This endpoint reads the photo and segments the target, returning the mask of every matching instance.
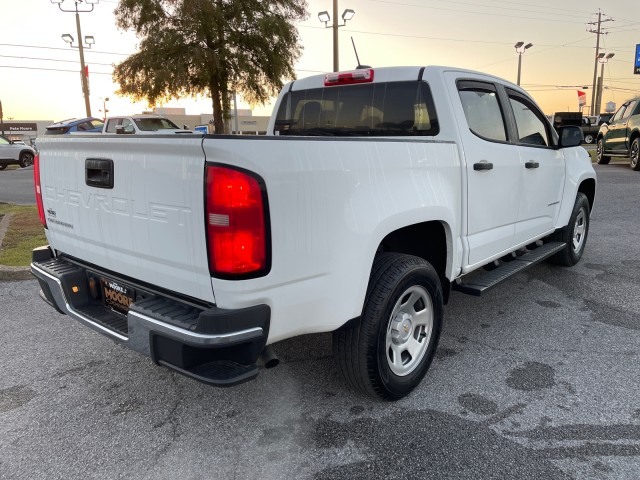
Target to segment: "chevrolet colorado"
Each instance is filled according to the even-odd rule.
[[[448,67],[393,67],[317,75],[288,83],[279,95],[266,137],[190,135],[47,137],[39,139],[40,153],[34,170],[37,203],[49,244],[34,251],[31,269],[40,282],[42,298],[60,312],[182,374],[213,385],[228,386],[256,377],[260,356],[267,367],[277,362],[269,345],[287,338],[315,332],[333,332],[333,347],[339,370],[350,385],[370,396],[393,400],[411,393],[426,374],[437,346],[450,289],[477,296],[544,258],[569,267],[579,261],[585,249],[597,180],[578,127],[561,127],[557,133],[530,96],[518,86],[494,76]]]

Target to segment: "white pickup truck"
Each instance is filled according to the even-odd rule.
[[[310,77],[287,84],[278,98],[267,136],[255,137],[182,135],[178,137],[110,135],[42,138],[35,170],[37,204],[50,246],[34,250],[31,270],[41,283],[41,297],[60,312],[182,374],[216,386],[232,385],[256,377],[260,358],[267,368],[277,362],[269,345],[290,337],[317,332],[332,332],[338,368],[349,384],[365,393],[387,399],[399,399],[416,387],[427,372],[437,346],[450,289],[477,296],[514,274],[546,258],[570,267],[584,254],[597,179],[578,127],[563,127],[557,133],[532,99],[518,86],[495,77],[471,71],[440,67],[404,67],[359,70]]]

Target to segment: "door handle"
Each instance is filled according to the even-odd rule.
[[[493,163],[492,163],[484,161],[473,164],[473,167],[475,171],[485,171],[493,169]]]
[[[101,188],[112,189],[114,185],[114,169],[113,160],[109,159],[93,159],[87,158],[85,161],[85,184],[92,187]]]
[[[525,168],[530,169],[539,168],[539,162],[531,161],[529,161],[525,163]]]

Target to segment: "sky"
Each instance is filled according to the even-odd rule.
[[[361,63],[375,67],[414,65],[445,65],[482,71],[516,82],[518,58],[514,45],[518,41],[534,44],[522,57],[521,83],[547,114],[559,111],[578,110],[578,89],[587,92],[587,105],[591,104],[596,34],[589,32],[600,8],[603,14],[601,52],[616,54],[604,67],[603,105],[612,100],[618,105],[629,98],[640,95],[640,75],[633,75],[635,45],[640,43],[640,2],[636,0],[610,0],[606,2],[591,0],[339,0],[339,13],[348,8],[356,11],[352,20],[339,29],[340,70],[354,69],[357,64],[351,40],[355,42]],[[67,32],[77,40],[75,14],[62,12],[48,0],[0,0],[0,95],[6,120],[57,120],[86,116],[81,86],[78,49],[69,47],[60,37]],[[138,40],[132,32],[121,31],[116,27],[113,12],[118,2],[114,0],[100,0],[92,12],[81,14],[82,36],[93,35],[96,44],[84,52],[89,71],[92,116],[102,117],[105,97],[110,116],[138,113],[149,108],[145,102],[134,103],[129,98],[116,95],[118,85],[112,82],[112,67],[136,51]],[[332,0],[308,0],[308,18],[297,25],[303,52],[295,67],[298,78],[333,70],[332,33],[318,20],[318,11],[332,11]],[[187,114],[212,113],[209,98],[187,99],[170,100],[161,106],[185,108]],[[273,103],[253,106],[254,115],[270,115]],[[73,0],[63,0],[63,8],[74,9]],[[239,108],[249,107],[240,99]]]

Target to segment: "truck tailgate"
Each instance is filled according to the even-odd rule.
[[[204,156],[201,136],[146,137],[103,136],[55,138],[39,138],[41,183],[49,243],[58,251],[131,278],[209,302],[214,302],[208,265],[204,219]],[[108,178],[110,167],[113,183],[110,187]]]

